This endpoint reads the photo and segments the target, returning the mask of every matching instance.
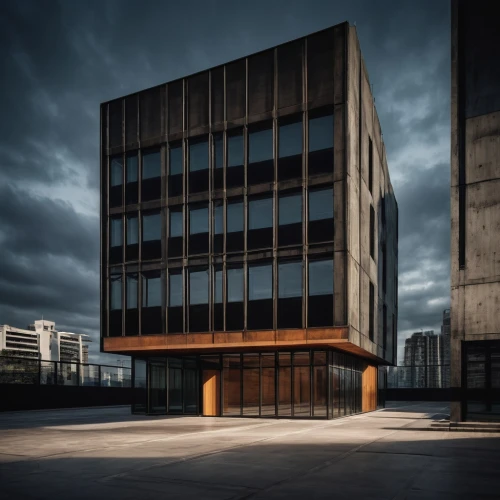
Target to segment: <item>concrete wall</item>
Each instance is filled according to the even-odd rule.
[[[465,396],[459,390],[462,386],[462,341],[500,339],[500,113],[500,67],[498,63],[500,52],[500,24],[496,15],[497,2],[482,0],[475,2],[453,2],[452,16],[451,163],[451,387],[459,396],[452,402],[451,419],[459,422],[463,417],[463,406],[459,400]]]
[[[395,361],[397,338],[397,260],[398,256],[397,233],[397,204],[390,180],[384,143],[367,72],[361,53],[355,27],[350,27],[348,36],[347,91],[346,110],[347,116],[346,135],[347,177],[346,181],[347,211],[347,252],[348,300],[350,339],[371,353],[391,363]],[[370,312],[370,282],[375,286],[374,319],[374,338],[372,343],[369,338]],[[375,211],[375,236],[374,255],[370,256],[370,211],[372,206]],[[370,182],[370,140],[372,152],[372,178]],[[383,263],[383,249],[385,249],[385,267]],[[384,211],[386,223],[383,224]],[[385,273],[385,291],[383,284]],[[384,321],[384,309],[387,315]]]

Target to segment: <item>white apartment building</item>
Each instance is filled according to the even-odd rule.
[[[55,327],[55,322],[42,319],[43,320],[37,320],[26,329],[22,329],[6,325],[0,325],[0,351],[11,356],[17,356],[48,361],[61,361],[88,362],[88,342],[91,341],[88,335],[75,333],[58,331]]]

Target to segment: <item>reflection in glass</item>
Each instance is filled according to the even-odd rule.
[[[220,203],[215,205],[214,210],[214,221],[215,225],[214,230],[214,234],[222,234],[223,232],[223,207],[222,203]]]
[[[192,172],[208,169],[208,159],[208,143],[206,140],[201,142],[190,142],[189,147],[189,171]]]
[[[284,124],[279,126],[279,158],[298,155],[302,155],[302,122],[296,122],[294,123]]]
[[[302,262],[287,262],[278,264],[278,297],[281,298],[302,297]]]
[[[110,178],[111,187],[119,186],[123,184],[123,161],[121,156],[111,158],[111,180]]]
[[[126,183],[138,182],[138,158],[137,154],[136,154],[126,156]]]
[[[153,214],[143,215],[142,241],[154,241],[161,240],[161,216],[158,212]]]
[[[208,270],[204,270],[200,271],[190,271],[189,275],[190,281],[190,305],[204,304],[208,304],[209,292],[209,275]]]
[[[309,191],[309,221],[329,219],[333,219],[333,188],[328,188],[326,189]]]
[[[110,310],[122,310],[122,281],[121,276],[112,277],[110,281]]]
[[[244,298],[244,277],[243,268],[228,268],[227,271],[227,302],[243,302]]]
[[[296,194],[283,196],[279,196],[279,224],[280,226],[302,222],[302,195],[299,193]]]
[[[265,228],[272,227],[273,223],[273,198],[264,198],[262,199],[256,199],[249,201],[249,230]]]
[[[235,203],[228,203],[227,208],[227,232],[230,233],[235,232],[239,232],[243,231],[244,227],[244,206],[243,202],[237,202]]]
[[[183,305],[183,295],[182,290],[183,292],[182,273],[176,274],[170,274],[169,277],[169,304],[168,302],[169,307],[175,307]]]
[[[191,208],[189,212],[190,216],[190,234],[193,235],[193,234],[208,233],[209,229],[208,207],[202,207],[198,208]]]
[[[139,240],[139,234],[138,219],[137,215],[127,215],[127,225],[126,244],[131,245],[138,244]]]
[[[142,179],[146,179],[153,178],[161,176],[161,155],[160,151],[152,151],[143,153],[142,162],[143,160],[142,171]]]
[[[169,237],[173,238],[174,237],[183,237],[183,231],[182,210],[170,210]]]
[[[153,272],[149,273],[144,273],[142,276],[142,307],[161,307],[161,295],[162,297],[161,288],[161,276],[160,272]]]
[[[242,134],[238,135],[234,135],[228,136],[228,167],[240,166],[244,164],[244,144],[243,135]]]
[[[253,266],[249,267],[249,300],[253,300],[272,299],[273,295],[272,278],[272,263],[267,265]]]
[[[221,304],[223,300],[223,274],[222,270],[216,270],[215,273],[215,292],[214,303],[216,303]]]
[[[254,131],[249,133],[249,163],[255,163],[268,160],[272,160],[273,156],[273,142],[272,129],[268,129],[264,130]]]
[[[312,152],[326,149],[333,148],[333,132],[334,124],[333,115],[321,116],[323,117],[311,118],[309,121],[309,152]]]
[[[309,296],[322,295],[333,295],[333,260],[329,259],[327,260],[311,260],[309,263]]]
[[[138,278],[136,274],[130,274],[126,276],[126,305],[127,309],[136,309],[138,306]]]
[[[111,247],[117,247],[122,246],[123,242],[123,230],[122,217],[114,219],[111,219],[110,244]]]
[[[215,168],[218,169],[223,168],[223,138],[222,134],[216,134],[218,135],[214,135],[214,154]]]
[[[175,175],[182,174],[182,146],[178,144],[178,146],[170,148],[170,164],[169,169],[170,175]]]

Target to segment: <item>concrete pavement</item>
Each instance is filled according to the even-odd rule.
[[[448,406],[442,403],[408,403],[396,405],[381,411],[330,421],[184,417],[147,417],[130,415],[128,408],[109,408],[6,413],[0,415],[0,495],[2,499],[151,499],[301,499],[306,498],[323,499],[498,499],[500,494],[500,434],[435,431],[425,431],[431,422],[448,414]]]

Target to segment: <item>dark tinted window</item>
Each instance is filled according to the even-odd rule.
[[[174,147],[171,147],[170,152],[170,175],[182,174],[182,145],[178,145]]]
[[[214,207],[214,219],[215,225],[214,230],[214,234],[222,234],[223,232],[223,205],[221,202],[220,204],[216,204]]]
[[[264,198],[262,199],[254,199],[249,202],[249,230],[265,228],[272,227],[273,223],[273,198]]]
[[[223,299],[223,274],[222,270],[216,270],[215,273],[215,292],[214,303],[222,303]]]
[[[117,247],[123,245],[123,230],[122,217],[114,219],[111,219],[110,244],[111,247]]]
[[[122,310],[122,281],[121,276],[112,276],[110,282],[110,310]]]
[[[227,302],[243,302],[244,298],[244,276],[242,268],[228,268],[227,271]]]
[[[278,298],[302,297],[302,262],[287,262],[278,264]]]
[[[244,207],[243,202],[238,202],[234,203],[228,203],[227,208],[227,233],[236,232],[240,232],[244,230]]]
[[[189,148],[189,171],[193,172],[201,170],[208,169],[208,143],[206,140],[200,142],[198,141],[190,143]]]
[[[136,182],[138,181],[138,158],[137,154],[133,154],[126,157],[126,179],[127,183]]]
[[[303,154],[302,153],[302,121],[290,123],[280,124],[279,129],[279,158]]]
[[[169,301],[168,305],[171,307],[182,306],[183,304],[183,293],[182,274],[178,273],[174,274],[169,274]]]
[[[155,213],[151,214],[143,215],[142,241],[152,241],[161,240],[161,217],[160,213]]]
[[[273,142],[272,129],[264,129],[266,130],[251,131],[249,134],[249,163],[255,163],[272,159],[273,157]]]
[[[309,191],[309,221],[328,219],[333,218],[333,188],[326,188],[328,189],[316,190]]]
[[[190,294],[190,305],[204,304],[208,304],[209,292],[209,275],[208,270],[204,270],[200,271],[190,271],[189,275],[190,283],[189,282],[190,288],[189,292]]]
[[[214,153],[215,167],[216,169],[221,168],[223,168],[223,138],[222,134],[218,134],[214,136]]]
[[[131,274],[126,276],[126,309],[136,309],[138,306],[138,278],[137,274]]]
[[[272,264],[265,264],[267,265],[253,266],[249,267],[249,300],[253,300],[272,299],[273,295],[272,270]]]
[[[169,237],[183,237],[183,229],[182,210],[170,210],[169,233]]]
[[[143,157],[142,174],[142,179],[146,179],[153,178],[161,176],[161,155],[159,149],[158,151],[154,151],[148,152],[143,153]]]
[[[374,258],[375,248],[375,212],[373,206],[370,206],[370,255],[373,259]]]
[[[244,161],[244,145],[243,134],[241,133],[237,135],[232,135],[228,136],[228,161],[227,163],[228,167],[238,166],[243,165]]]
[[[127,236],[126,234],[127,241],[127,245],[138,244],[139,240],[139,234],[138,219],[137,215],[128,216],[127,217]]]
[[[309,152],[312,152],[326,149],[333,148],[333,130],[334,124],[333,115],[323,116],[309,119]]]
[[[302,221],[302,197],[301,193],[297,193],[290,195],[281,195],[279,198],[279,226],[290,224],[299,223]]]
[[[144,273],[142,277],[142,307],[159,307],[162,305],[161,302],[162,293],[161,286],[161,271],[152,271],[154,272]]]
[[[111,174],[110,183],[111,187],[123,185],[123,161],[121,156],[111,158]]]
[[[209,214],[208,207],[201,207],[199,208],[191,208],[189,213],[190,217],[190,234],[208,233],[209,229]]]
[[[322,295],[333,295],[333,262],[332,258],[327,260],[313,260],[309,262],[309,296]]]

